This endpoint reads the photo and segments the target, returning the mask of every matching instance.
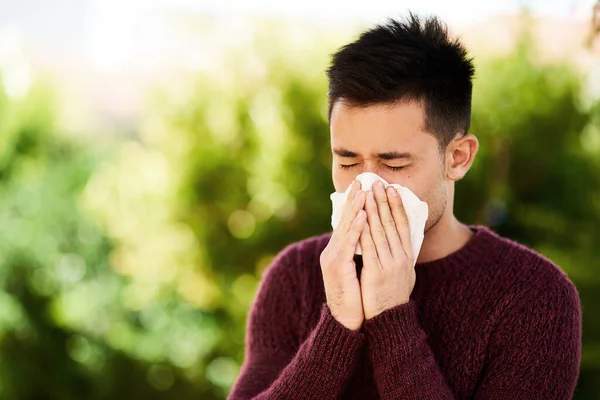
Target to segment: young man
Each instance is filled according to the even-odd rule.
[[[469,134],[473,65],[459,41],[450,38],[446,27],[434,18],[420,19],[412,15],[406,21],[393,21],[368,31],[336,53],[328,70],[333,179],[337,193],[353,185],[340,225],[333,232],[292,244],[282,251],[267,270],[249,316],[245,363],[229,399],[571,399],[578,375],[581,341],[581,314],[578,293],[566,275],[548,259],[481,226],[468,227],[453,216],[454,183],[466,174],[479,148],[476,138]],[[407,218],[396,190],[376,184],[366,192],[353,179],[362,172],[373,172],[390,182],[407,187],[430,206],[421,253],[412,255]],[[359,266],[353,253],[358,242],[364,252]]]

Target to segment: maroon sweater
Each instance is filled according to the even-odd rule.
[[[245,363],[228,399],[477,399],[546,400],[571,398],[578,377],[581,348],[581,313],[578,292],[565,274],[547,259],[521,245],[500,237],[485,227],[474,226],[475,235],[462,249],[440,260],[416,265],[416,283],[409,302],[386,311],[364,323],[360,331],[351,331],[336,321],[327,307],[319,261],[320,254],[331,238],[329,233],[290,245],[277,256],[266,272],[248,318]]]

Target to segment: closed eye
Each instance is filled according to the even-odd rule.
[[[390,170],[395,172],[399,171],[405,167],[406,166],[390,166],[386,165],[386,168],[390,169]]]
[[[401,170],[406,167],[404,166],[393,166],[385,165],[385,167],[394,172],[396,172]],[[343,169],[349,169],[359,164],[357,163],[353,164],[347,164],[349,165],[340,164],[340,167]]]
[[[356,163],[354,164],[346,165],[340,164],[340,167],[343,169],[348,169],[353,167],[359,164]]]

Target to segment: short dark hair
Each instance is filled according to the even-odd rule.
[[[411,12],[406,19],[401,21],[389,19],[386,24],[377,26],[361,34],[357,40],[344,46],[333,54],[331,64],[327,71],[329,83],[329,121],[335,101],[342,100],[351,106],[362,107],[378,104],[391,105],[403,102],[417,101],[425,106],[425,130],[437,138],[441,149],[445,148],[458,132],[468,133],[471,115],[472,81],[474,70],[472,60],[459,40],[450,37],[447,26],[435,17],[428,17],[423,20]]]

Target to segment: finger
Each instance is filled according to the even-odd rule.
[[[364,210],[360,209],[352,222],[349,232],[344,233],[340,233],[334,241],[333,236],[330,242],[332,245],[328,253],[328,256],[343,262],[353,260],[358,242],[360,238],[360,235],[366,222],[366,213]]]
[[[365,192],[361,190],[358,190],[350,206],[349,216],[348,217],[350,226],[352,222],[364,207],[365,201]],[[347,230],[341,232],[346,233],[352,228],[349,226]]]
[[[348,192],[347,202],[352,202],[357,192],[361,187],[361,183],[358,181],[357,180],[353,180],[351,184],[351,189],[349,193]]]
[[[368,222],[363,225],[364,226],[360,236],[360,243],[362,251],[363,260],[369,260],[376,265],[381,269],[381,264],[377,253]],[[363,263],[363,265],[367,265],[370,263]]]
[[[383,183],[377,182],[373,185],[374,189],[374,195],[377,205],[378,214],[393,258],[405,257],[405,252],[402,245],[396,225],[395,221],[391,212],[390,206],[391,206],[385,189]]]
[[[374,243],[377,254],[381,262],[386,264],[392,257],[386,235],[378,214],[377,205],[372,191],[368,191],[366,200],[367,220],[370,230],[372,239]]]
[[[365,191],[359,190],[354,199],[351,205],[350,213],[347,217],[348,221],[348,229],[340,229],[339,233],[340,240],[344,243],[352,241],[351,236],[348,236],[352,229],[352,225],[362,209],[364,208],[365,198]],[[358,239],[355,240],[353,245],[357,245]],[[366,219],[366,214],[364,215],[365,219]]]
[[[340,255],[345,259],[353,259],[356,249],[358,243],[362,232],[366,223],[366,212],[361,209],[353,221],[350,229],[346,235],[346,240],[344,240],[343,253],[342,251]]]
[[[388,189],[388,197],[393,218],[394,218],[396,228],[402,244],[402,246],[407,256],[411,259],[413,259],[411,239],[410,236],[410,229],[406,212],[401,198],[398,191],[394,188],[390,186]]]
[[[338,227],[335,231],[342,232],[347,232],[350,228],[350,226],[355,217],[356,217],[357,213],[362,207],[354,206],[354,200],[356,200],[356,193],[360,190],[361,184],[356,179],[352,183],[350,191],[343,209],[341,218]],[[334,236],[336,233],[334,231]]]
[[[353,235],[352,232],[354,228],[353,226],[362,211],[362,218],[366,219],[366,214],[363,209],[365,201],[365,191],[359,190],[355,197],[350,209],[351,215],[345,219],[352,218],[347,229],[343,226],[341,221],[339,226],[333,233],[331,240],[333,243],[332,251],[337,254],[338,257],[345,257],[349,254],[351,259],[355,253],[355,249],[358,243],[359,235]],[[362,225],[360,225],[360,229],[362,230]]]

